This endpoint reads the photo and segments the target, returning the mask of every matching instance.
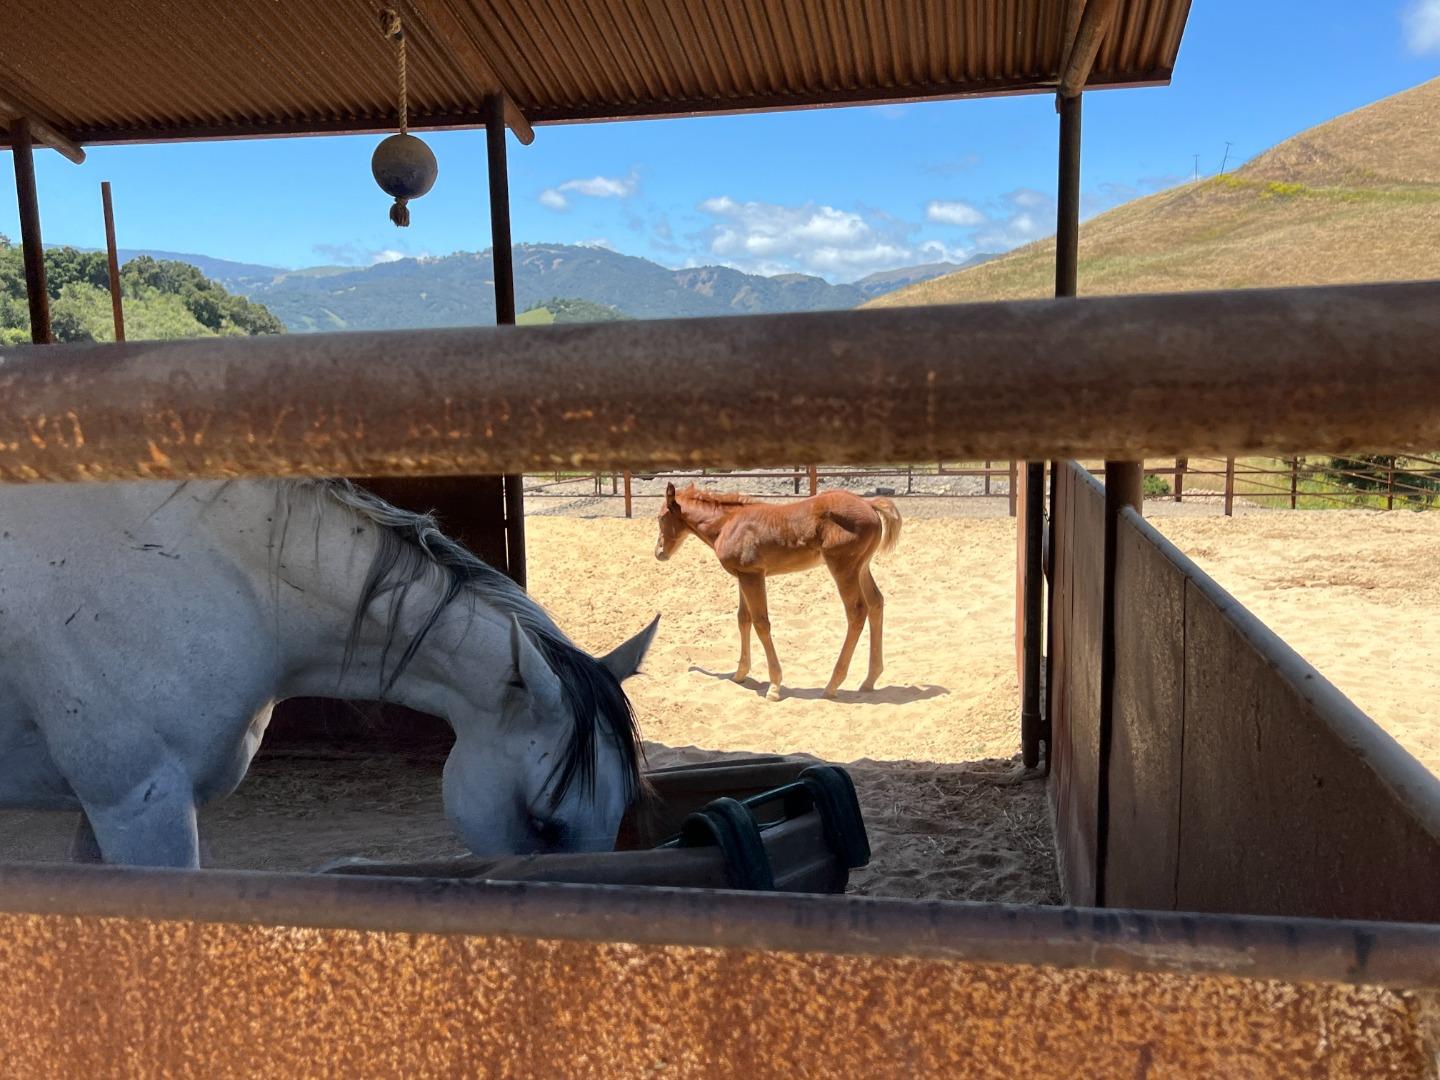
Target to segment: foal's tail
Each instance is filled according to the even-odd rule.
[[[878,497],[867,500],[879,515],[882,523],[882,534],[880,543],[876,551],[876,555],[883,555],[895,549],[901,540],[902,520],[897,505],[888,497]]]

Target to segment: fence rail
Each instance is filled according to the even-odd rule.
[[[1013,516],[1016,463],[983,461],[897,466],[798,466],[782,470],[738,470],[708,469],[638,473],[624,472],[557,472],[527,476],[524,492],[527,498],[619,498],[625,500],[625,517],[633,516],[633,498],[659,495],[660,491],[635,492],[636,482],[652,483],[662,481],[718,485],[743,495],[771,498],[804,497],[816,494],[822,485],[891,496],[914,496],[932,498],[991,498],[1008,500]]]
[[[1171,463],[1148,463],[1146,469],[1148,497],[1218,504],[1225,515],[1232,515],[1237,500],[1270,508],[1310,509],[1323,508],[1419,509],[1440,506],[1440,456],[1421,455],[1307,458],[1299,455],[1275,458],[1177,458]],[[718,483],[741,494],[769,498],[800,497],[815,494],[822,485],[871,490],[877,494],[951,499],[982,498],[1008,499],[1011,516],[1015,514],[1016,463],[984,461],[894,466],[796,466],[790,469],[748,470],[703,469],[660,472],[556,472],[526,477],[525,496],[531,498],[615,498],[625,500],[625,517],[633,516],[633,499],[659,492],[634,491],[635,482]],[[1092,462],[1087,465],[1093,476],[1104,477],[1103,462]],[[957,486],[955,480],[977,480],[973,485]]]
[[[561,469],[668,469],[802,461],[846,464],[1011,458],[1034,461],[1084,456],[1123,460],[1184,454],[1271,454],[1321,446],[1431,453],[1440,446],[1440,282],[970,304],[937,307],[543,327],[405,331],[17,349],[0,357],[0,482],[307,475],[402,476],[513,474]]]

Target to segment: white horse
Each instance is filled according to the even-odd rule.
[[[197,807],[231,793],[244,776],[277,701],[296,696],[387,700],[447,719],[457,737],[442,774],[445,811],[466,845],[478,854],[609,850],[625,810],[641,789],[641,751],[634,716],[620,683],[636,671],[654,633],[655,623],[599,661],[569,642],[539,605],[503,575],[440,533],[431,518],[401,511],[343,481],[19,485],[0,488],[0,807],[82,810],[76,856],[114,863],[198,867]]]

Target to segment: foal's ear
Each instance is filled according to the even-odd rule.
[[[521,626],[517,618],[512,614],[510,640],[514,670],[530,695],[532,707],[539,707],[548,711],[558,709],[562,702],[563,694],[559,679]]]
[[[679,507],[676,495],[676,489],[674,483],[667,483],[665,495],[666,507],[675,512],[679,513]]]
[[[637,672],[652,642],[658,626],[660,616],[658,613],[646,628],[599,660],[618,681],[622,682]]]

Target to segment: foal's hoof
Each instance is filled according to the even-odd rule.
[[[781,700],[782,694],[781,687],[777,684],[772,684],[766,692],[766,699],[770,701],[777,701]]]
[[[748,669],[739,669],[731,676],[731,680],[736,683],[739,684],[744,682],[748,676]]]
[[[836,700],[838,695],[838,688],[834,687],[827,687],[823,692],[823,698],[827,700]]]
[[[858,688],[859,692],[871,692],[875,690],[875,681],[867,678]]]

